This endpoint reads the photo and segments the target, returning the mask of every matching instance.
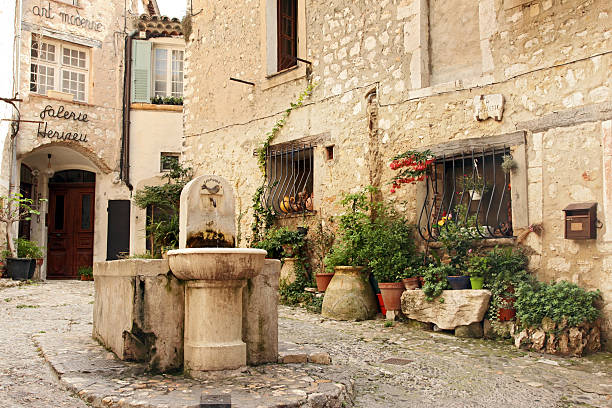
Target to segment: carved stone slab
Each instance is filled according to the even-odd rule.
[[[491,94],[489,95],[479,95],[474,98],[474,119],[478,121],[485,120],[489,118],[494,118],[497,122],[502,120],[505,102],[504,98],[502,94]]]

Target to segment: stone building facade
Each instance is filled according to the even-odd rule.
[[[133,232],[141,214],[130,210],[134,188],[143,184],[143,180],[161,175],[160,151],[178,152],[182,130],[180,106],[167,109],[151,116],[145,112],[152,100],[134,106],[134,96],[125,90],[133,89],[134,79],[130,72],[126,77],[126,61],[134,63],[134,55],[126,53],[126,44],[148,41],[152,34],[146,26],[142,31],[138,25],[138,1],[56,0],[25,0],[16,2],[15,37],[17,41],[15,52],[19,60],[17,68],[20,122],[14,145],[4,142],[1,176],[9,180],[13,191],[19,191],[35,200],[46,199],[39,207],[41,215],[19,225],[19,235],[35,241],[45,248],[45,259],[40,278],[76,278],[80,267],[91,266],[93,262],[114,259],[122,252],[128,253],[136,242],[144,244],[145,236],[135,236]],[[155,36],[175,36],[180,48],[182,34],[175,29],[179,22],[158,18]],[[148,72],[146,91],[154,86],[150,74],[154,61],[149,57],[145,62]],[[160,13],[154,1],[146,1],[154,7],[144,8],[150,13]]]
[[[311,82],[317,86],[301,108],[294,110],[273,143],[281,149],[290,142],[312,144],[312,206],[323,217],[338,214],[338,198],[369,184],[381,186],[386,196],[393,172],[389,168],[390,158],[405,150],[430,148],[445,156],[493,144],[511,153],[518,166],[510,175],[512,235],[522,235],[530,225],[541,225],[541,234],[529,233],[522,243],[529,253],[532,270],[544,281],[566,279],[588,288],[600,288],[604,298],[604,333],[609,340],[612,335],[612,133],[611,67],[612,63],[612,19],[609,1],[600,0],[389,0],[329,1],[296,0],[290,3],[297,58],[292,67],[278,71],[278,22],[286,16],[278,11],[278,0],[255,0],[245,4],[223,0],[194,0],[186,57],[185,158],[197,164],[197,172],[218,174],[234,182],[243,247],[250,231],[252,197],[262,178],[254,153],[285,110]],[[597,238],[584,240],[564,239],[564,207],[581,202],[597,202]],[[417,223],[425,193],[423,183],[401,189],[392,197]],[[233,82],[230,77],[252,83]],[[503,103],[493,103],[501,94]]]

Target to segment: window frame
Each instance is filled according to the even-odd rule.
[[[160,155],[160,173],[163,173],[168,172],[172,170],[171,168],[165,168],[164,165],[164,159],[165,157],[169,157],[176,158],[177,162],[177,164],[180,160],[180,153],[176,152],[161,152]]]
[[[298,35],[299,13],[298,0],[277,0],[277,30],[277,72],[281,72],[285,70],[298,66],[297,56],[298,58]],[[282,5],[284,2],[289,2],[294,14],[284,14]],[[284,33],[282,29],[284,20],[286,20],[292,25],[290,34]],[[284,45],[288,44],[284,40],[289,41],[293,50],[286,50]],[[293,61],[286,61],[286,58],[293,59]]]
[[[154,98],[158,97],[165,98],[171,97],[178,98],[183,98],[184,94],[184,64],[185,50],[180,47],[174,47],[167,44],[161,44],[159,45],[154,43],[152,48],[151,57],[151,97]],[[162,50],[166,52],[165,73],[165,77],[163,81],[166,86],[165,91],[163,95],[158,95],[158,92],[156,88],[156,83],[163,80],[157,80],[157,50]],[[183,54],[180,62],[181,70],[176,72],[180,72],[180,84],[183,86],[179,94],[173,91],[173,87],[174,83],[179,83],[173,79],[174,67],[174,61],[173,57],[175,52]]]
[[[38,95],[47,96],[49,90],[60,92],[73,95],[73,102],[88,103],[90,97],[89,93],[91,52],[90,48],[33,34],[30,43],[30,75],[29,86],[30,92],[34,93]],[[44,93],[39,92],[40,83],[38,79],[39,72],[34,73],[34,66],[38,67],[43,65],[47,70],[52,69],[54,70],[52,85],[46,84]],[[79,92],[78,85],[82,81],[76,81],[77,85],[77,89],[73,93],[71,88],[64,88],[64,72],[71,73],[71,78],[67,79],[72,82],[72,74],[83,75],[83,99],[79,98]],[[43,45],[54,47],[54,60],[41,59],[41,50]],[[72,57],[72,52],[77,52],[77,66],[68,63],[64,63],[64,50],[70,50],[70,60]],[[83,66],[78,63],[81,59],[79,53],[84,53]],[[34,44],[38,44],[37,56],[34,56]],[[33,75],[37,75],[37,80],[33,82]]]

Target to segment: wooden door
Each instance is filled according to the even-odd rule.
[[[77,184],[53,185],[50,188],[48,230],[48,260],[47,279],[71,279],[78,278],[78,268],[82,266],[91,266],[93,262],[94,208],[94,184],[84,183]]]

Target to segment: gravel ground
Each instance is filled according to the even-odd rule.
[[[351,375],[355,382],[356,406],[366,408],[389,407],[574,407],[612,407],[612,354],[602,353],[582,359],[568,359],[519,351],[508,345],[489,341],[460,339],[440,333],[426,332],[399,323],[392,327],[384,327],[383,321],[351,322],[335,322],[295,308],[281,307],[279,325],[280,340],[327,351],[332,357],[333,365],[329,367],[340,375]],[[63,281],[4,288],[0,279],[0,407],[86,407],[85,403],[62,388],[40,354],[31,336],[42,333],[90,332],[93,300],[93,284],[89,282]],[[400,360],[384,362],[392,357]]]

